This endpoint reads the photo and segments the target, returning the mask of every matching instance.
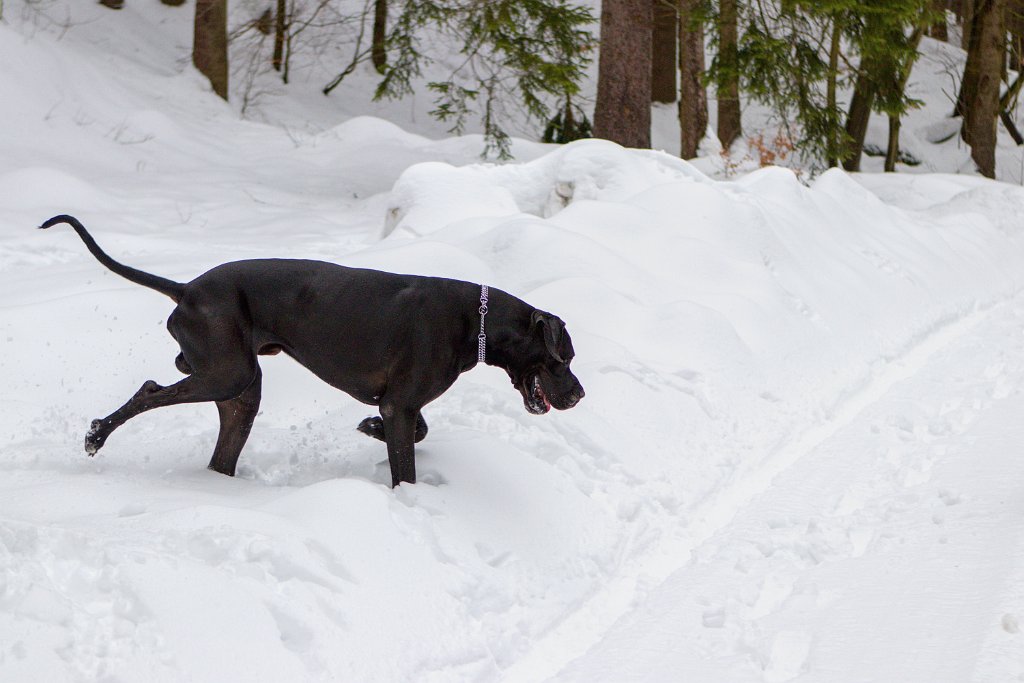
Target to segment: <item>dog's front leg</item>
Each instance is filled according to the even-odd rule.
[[[380,410],[384,425],[385,438],[392,477],[392,488],[403,482],[416,483],[414,452],[414,448],[417,408],[398,407],[388,402],[382,402]]]

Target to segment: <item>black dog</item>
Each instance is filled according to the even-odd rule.
[[[165,294],[178,304],[167,320],[167,328],[182,349],[174,365],[189,377],[167,387],[148,380],[126,404],[104,419],[94,420],[85,439],[85,450],[93,456],[117,427],[149,409],[182,403],[216,401],[221,429],[209,468],[232,477],[261,400],[261,373],[256,356],[285,352],[323,380],[364,403],[379,406],[380,417],[366,418],[357,429],[386,443],[393,484],[416,481],[413,445],[428,433],[421,408],[444,393],[460,375],[481,361],[504,369],[522,395],[527,411],[537,414],[574,407],[585,394],[569,367],[575,352],[562,320],[501,291],[451,279],[394,274],[309,260],[263,259],[224,263],[184,285],[118,263],[104,253],[76,218],[59,214],[39,227],[70,223],[93,255],[106,267],[129,280]]]

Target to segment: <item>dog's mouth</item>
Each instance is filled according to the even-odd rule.
[[[539,373],[535,373],[524,381],[520,390],[523,396],[526,409],[531,413],[539,415],[547,413],[551,408],[551,404],[542,387]]]
[[[542,378],[542,370],[537,369],[528,372],[521,383],[516,385],[523,397],[525,406],[529,413],[538,415],[545,414],[553,408],[560,410],[566,410],[575,406],[585,395],[582,386],[575,380],[572,387],[561,393],[557,393],[558,386],[545,388]]]

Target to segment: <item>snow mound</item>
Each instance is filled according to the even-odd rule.
[[[58,169],[46,167],[27,167],[0,175],[0,193],[9,209],[16,210],[34,209],[44,213],[54,207],[64,207],[68,210],[89,211],[107,205],[111,202],[111,198],[95,186],[76,176]]]
[[[577,141],[554,149],[543,156],[526,164],[478,165],[445,168],[436,163],[412,167],[400,176],[391,195],[383,235],[387,236],[397,229],[407,230],[413,234],[424,235],[471,215],[506,215],[512,213],[526,213],[547,219],[573,202],[586,200],[621,201],[655,185],[687,179],[697,182],[711,181],[687,162],[660,152],[627,150],[612,142],[591,139]]]

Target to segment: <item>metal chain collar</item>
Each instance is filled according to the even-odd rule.
[[[485,321],[485,317],[488,311],[488,285],[481,285],[480,305],[479,309],[480,319],[480,332],[478,336],[478,362],[481,363],[485,362],[486,344]]]

